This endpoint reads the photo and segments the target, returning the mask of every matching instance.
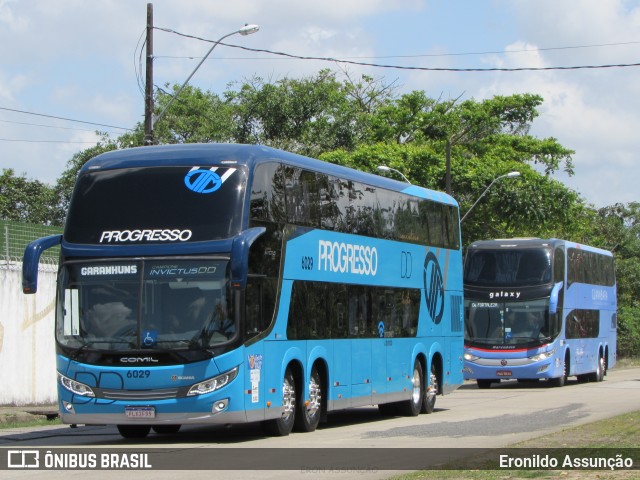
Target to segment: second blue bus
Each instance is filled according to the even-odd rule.
[[[475,379],[480,388],[488,388],[494,383],[509,379],[530,383],[546,378],[553,386],[563,386],[569,376],[575,376],[580,380],[602,381],[607,372],[616,362],[617,328],[616,286],[613,255],[608,251],[559,239],[505,239],[473,242],[467,250],[464,269],[465,321],[465,379]]]

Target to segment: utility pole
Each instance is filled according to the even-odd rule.
[[[147,3],[147,19],[146,42],[146,69],[145,102],[145,120],[144,124],[145,130],[145,135],[144,139],[145,145],[153,145],[154,141],[153,122],[153,112],[154,108],[153,91],[153,4]]]

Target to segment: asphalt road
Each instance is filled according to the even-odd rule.
[[[329,415],[328,423],[312,433],[293,433],[286,437],[265,437],[258,425],[239,425],[227,427],[185,427],[176,435],[151,435],[144,440],[135,441],[122,439],[114,427],[100,426],[81,426],[75,429],[65,426],[7,430],[0,430],[0,447],[21,448],[50,448],[73,447],[102,450],[113,448],[134,452],[160,447],[165,452],[178,452],[188,467],[204,455],[224,453],[227,460],[237,458],[242,467],[253,471],[188,471],[188,478],[298,478],[302,476],[308,478],[387,478],[398,465],[387,462],[385,454],[420,449],[450,449],[449,454],[465,448],[503,448],[513,443],[631,411],[640,410],[640,368],[618,369],[613,368],[602,383],[578,383],[572,379],[562,388],[549,387],[543,382],[526,386],[510,380],[487,390],[480,390],[471,381],[450,395],[438,397],[434,414],[415,417],[381,417],[375,407],[357,408]],[[314,451],[319,455],[341,454],[352,459],[352,467],[325,469],[321,458],[309,463],[309,468],[282,471],[266,468],[256,458],[256,452],[267,452],[271,449],[278,453],[276,463],[301,456],[303,451],[294,448],[325,449]],[[2,471],[2,479],[31,477],[66,480],[86,475],[86,471],[10,471]],[[129,472],[100,471],[100,478],[122,479],[123,474],[141,479],[174,478],[178,472],[153,470]],[[376,468],[370,468],[351,449],[360,452],[368,452]]]

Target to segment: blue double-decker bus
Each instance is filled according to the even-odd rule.
[[[450,196],[397,181],[262,146],[219,144],[191,144],[135,148],[105,153],[87,162],[79,172],[62,235],[38,239],[26,247],[23,268],[23,292],[36,292],[38,257],[45,248],[61,245],[55,329],[60,417],[65,424],[115,424],[124,437],[145,437],[152,429],[157,433],[176,433],[181,425],[262,422],[267,433],[286,436],[293,429],[312,432],[331,410],[377,404],[381,413],[413,415],[433,411],[437,394],[450,393],[463,382],[463,324],[462,261],[458,206]]]
[[[616,364],[617,326],[617,308],[614,260],[610,252],[596,248],[558,239],[507,239],[474,242],[467,250],[464,267],[465,325],[465,379],[475,379],[480,388],[488,388],[494,383],[509,379],[528,382],[546,379],[554,386],[564,386],[568,376],[575,376],[580,380],[602,381],[608,369]]]

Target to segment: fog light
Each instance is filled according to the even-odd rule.
[[[212,409],[212,413],[218,413],[224,411],[228,406],[229,400],[227,399],[222,399],[224,400],[219,400],[214,403]]]
[[[66,411],[70,413],[75,414],[75,411],[73,406],[71,403],[64,401],[63,402],[63,406]]]

